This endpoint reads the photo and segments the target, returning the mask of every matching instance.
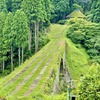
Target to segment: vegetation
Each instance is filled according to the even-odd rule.
[[[100,68],[100,9],[100,0],[0,0],[0,100],[39,100],[37,99],[46,100],[66,100],[66,96],[68,91],[75,86],[74,90],[71,89],[73,94],[79,94],[78,99],[81,100],[85,99],[88,100],[100,100],[100,86],[99,82],[100,76],[99,72]],[[74,79],[74,85],[69,83]],[[59,23],[57,24],[50,24],[52,23]],[[78,80],[81,78],[81,81]]]
[[[72,19],[70,20],[69,21],[69,25],[70,23],[69,29],[67,33],[67,36],[71,39],[72,39],[73,42],[77,44],[81,44],[86,50],[93,62],[95,62],[100,63],[99,60],[100,62],[100,52],[99,54],[100,48],[100,44],[99,46],[100,42],[99,44],[100,40],[100,30],[99,32],[100,28],[100,25],[95,23],[88,22],[82,19],[78,20],[80,19]]]
[[[92,1],[91,14],[92,12],[92,21],[95,22],[99,23],[100,21],[100,1],[98,0],[94,1]]]
[[[51,17],[50,5],[49,0],[48,1],[42,0],[38,1],[34,0],[29,1],[25,0],[1,0],[0,3],[0,25],[1,23],[0,30],[0,41],[1,39],[0,46],[0,74],[2,75],[6,75],[8,74],[15,69],[15,67],[21,64],[22,63],[33,54],[42,48],[45,44],[49,42],[49,40],[44,32],[45,31],[46,31],[50,24],[50,15]],[[46,8],[48,5],[48,9]],[[44,16],[41,16],[42,15]]]
[[[76,86],[79,85],[78,78],[82,78],[80,82],[79,90],[78,91],[76,87],[76,90],[79,96],[78,99],[81,100],[85,100],[83,99],[90,100],[94,100],[94,99],[98,100],[100,99],[99,90],[98,90],[100,85],[99,82],[99,76],[100,78],[99,69],[100,59],[99,49],[100,43],[97,41],[99,41],[100,33],[99,28],[100,25],[96,23],[87,22],[86,20],[74,18],[72,20],[71,18],[68,22],[69,27],[67,31],[67,37],[68,37],[73,41],[71,42],[68,38],[67,41],[68,45],[67,56],[67,62],[68,68],[71,74],[74,79],[78,79],[75,83],[76,83]],[[89,66],[91,66],[94,62],[95,64],[91,67],[90,68],[90,70],[87,70]],[[75,45],[72,44],[75,43]],[[87,51],[88,55],[86,53]],[[76,72],[74,71],[77,70]],[[82,49],[83,48],[85,49]]]
[[[87,17],[78,10],[76,10],[74,11],[65,18],[83,18]]]
[[[53,22],[57,22],[61,24],[65,24],[66,22],[65,20],[67,15],[69,14],[76,9],[79,9],[81,12],[86,13],[88,20],[99,23],[99,11],[100,13],[99,8],[100,3],[99,0],[94,1],[92,0],[83,0],[85,1],[77,0],[59,0],[61,1],[53,0],[38,0],[40,1],[32,0],[29,1],[25,0],[0,0],[0,18],[1,22],[0,29],[0,37],[2,41],[0,44],[0,68],[1,66],[0,73],[3,75],[9,74],[16,67],[22,63],[33,54],[42,48],[45,44],[49,42],[49,40],[46,35],[47,34],[42,34],[49,30],[50,23]],[[20,14],[20,20],[23,20],[23,21],[18,22],[20,23],[23,22],[25,20],[25,26],[24,24],[22,25],[17,23],[17,21],[19,21],[19,18],[17,16],[15,19],[15,17],[18,12],[18,11],[24,14],[22,15]],[[17,40],[21,37],[20,43],[20,46],[17,42]],[[18,24],[18,28],[21,29],[19,33],[16,26]],[[93,51],[94,52],[96,53],[98,51],[94,50],[90,50],[89,53]],[[21,45],[24,40],[25,42],[22,47],[22,45]],[[98,42],[97,41],[96,46],[98,45],[99,39]],[[26,31],[25,28],[25,27],[27,27]],[[99,59],[98,57],[95,59]],[[14,30],[15,28],[16,28],[16,30]],[[26,33],[25,34],[25,35],[22,34]],[[19,35],[20,32],[20,37]],[[7,39],[8,37],[8,41]],[[2,45],[3,43],[3,47]],[[19,62],[18,60],[19,58]]]
[[[98,0],[59,0],[61,1],[55,0],[51,0],[52,6],[53,4],[51,13],[52,17],[51,15],[51,20],[52,22],[56,22],[62,19],[64,20],[68,14],[69,14],[75,10],[75,9],[79,9],[79,10],[87,15],[87,19],[90,21],[99,23],[100,21],[100,1]]]
[[[9,75],[4,78],[0,81],[0,89],[1,87],[0,93],[0,97],[3,98],[7,98],[7,100],[14,100],[19,99],[19,100],[24,98],[25,99],[30,98],[30,100],[32,99],[35,94],[36,98],[41,97],[40,92],[44,91],[44,86],[47,82],[48,78],[49,78],[53,68],[55,73],[55,75],[58,69],[58,61],[60,64],[60,58],[62,57],[64,48],[65,47],[63,38],[64,35],[61,34],[61,32],[66,30],[66,24],[65,26],[57,25],[51,25],[51,30],[49,34],[48,32],[48,37],[51,41],[42,49],[32,57],[19,67]],[[49,96],[48,97],[49,100],[51,97],[60,99],[59,98],[61,97],[62,99],[63,100],[67,96],[62,94],[60,97],[60,95],[59,95],[55,97],[53,95]],[[28,90],[32,84],[36,85],[33,91],[27,93]],[[42,93],[43,98],[46,99],[47,95],[44,93],[48,93],[46,91]],[[33,82],[39,77],[40,77],[38,82],[37,84]],[[49,83],[53,78],[55,79],[56,76],[53,76],[53,77],[49,79]],[[52,88],[50,87],[47,88],[51,91],[50,93],[52,92]],[[51,84],[50,85],[52,86],[54,82],[54,80],[53,80]],[[52,32],[56,32],[55,37],[54,34]],[[27,69],[24,73],[23,69],[24,71],[27,68]],[[36,92],[39,90],[39,93]],[[28,97],[26,96],[24,95],[28,95]],[[34,62],[34,63],[32,62],[33,60]],[[48,67],[45,66],[48,65]],[[30,95],[27,94],[30,93]],[[55,29],[56,27],[56,31]],[[28,66],[28,68],[26,67]],[[29,78],[26,78],[27,77]]]
[[[84,48],[83,48],[79,45],[78,44],[79,48],[76,47],[78,46],[73,43],[72,42],[72,41],[67,38],[66,41],[68,47],[67,48],[67,52],[66,53],[67,57],[66,55],[67,64],[66,64],[71,75],[72,79],[77,80],[79,80],[81,76],[85,74],[86,73],[89,66],[88,62],[89,64],[89,57],[86,52]]]
[[[99,81],[100,77],[100,72],[99,74],[100,70],[100,66],[98,65],[93,65],[89,70],[85,76],[81,78],[80,84],[79,87],[79,100],[85,100],[83,99],[88,100],[95,100],[93,99],[98,100],[100,99],[99,86],[100,88],[100,79]]]

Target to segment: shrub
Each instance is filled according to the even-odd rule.
[[[94,61],[98,62],[98,58],[97,60],[95,56],[100,56],[99,54],[100,50],[100,24],[99,24],[88,22],[87,21],[82,19],[73,18],[68,21],[69,27],[67,33],[67,37],[71,39],[72,41],[73,42],[77,44],[81,44],[86,50],[88,54],[89,54],[93,61]]]
[[[88,73],[83,77],[82,76],[81,82],[79,88],[79,100],[100,100],[100,65],[98,66],[94,65],[96,66],[93,66],[90,68]]]
[[[59,19],[58,24],[64,25],[66,22],[66,20],[60,20]]]

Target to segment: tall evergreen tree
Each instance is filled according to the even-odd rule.
[[[34,10],[34,14],[33,18],[35,22],[34,25],[35,23],[35,52],[39,51],[38,50],[38,46],[39,44],[38,45],[39,41],[38,42],[39,34],[39,25],[40,21],[44,22],[46,17],[46,13],[44,5],[43,6],[44,1],[42,0],[37,0],[39,1],[35,0],[34,1],[34,9],[37,9],[35,10]]]
[[[21,7],[23,11],[24,11],[27,16],[28,20],[28,22],[30,29],[29,42],[29,49],[31,52],[32,44],[32,34],[34,30],[33,31],[34,27],[34,21],[33,16],[34,12],[33,7],[33,0],[23,0],[22,5]]]
[[[8,12],[12,12],[12,0],[6,0],[6,5]]]
[[[74,3],[74,0],[69,0],[69,6],[71,11],[72,11],[72,7]]]
[[[31,30],[30,34],[30,38],[35,29],[35,52],[39,51],[38,50],[38,43],[39,29],[39,22],[44,19],[43,14],[44,16],[43,11],[44,13],[43,9],[42,0],[33,0],[27,1],[29,0],[23,0],[22,5],[22,9],[25,13],[27,16],[29,20],[29,26]],[[35,26],[35,28],[32,27]]]
[[[50,24],[51,14],[51,4],[50,0],[44,0],[44,3],[46,15],[45,23],[47,28]]]
[[[23,0],[12,0],[12,12],[15,12],[21,8],[21,4]]]
[[[14,41],[13,34],[11,32],[12,25],[13,19],[13,14],[11,12],[9,13],[8,14],[5,21],[3,31],[4,39],[6,46],[7,44],[7,49],[9,49],[11,56],[11,70],[12,72],[14,68],[13,67],[13,47]]]
[[[52,16],[51,21],[53,22],[57,22],[58,20],[65,19],[66,13],[67,15],[69,8],[68,10],[69,6],[69,2],[66,0],[51,0],[53,6],[52,9]]]
[[[6,2],[5,0],[0,0],[0,12],[4,12],[7,13],[7,9]]]
[[[27,45],[28,42],[29,30],[27,18],[25,14],[22,10],[17,10],[17,12],[15,14],[12,27],[12,33],[15,34],[15,43],[18,48],[18,52],[19,62],[19,66],[21,62],[21,48],[22,50],[22,62],[23,64],[23,59],[24,49]]]
[[[2,71],[3,73],[5,68],[5,62],[4,64],[5,58],[4,56],[6,53],[4,49],[5,48],[4,41],[3,30],[5,18],[6,16],[4,12],[1,12],[0,15],[0,62],[2,66],[1,65]]]
[[[94,2],[93,0],[92,6],[92,10],[91,11],[93,15],[92,20],[94,22],[95,22],[99,23],[100,21],[100,0],[95,0]]]

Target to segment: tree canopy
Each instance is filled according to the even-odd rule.
[[[11,71],[11,68],[14,69],[13,66],[18,66],[18,58],[20,63],[22,62],[34,53],[38,51],[41,47],[49,41],[50,40],[46,38],[45,32],[49,31],[50,22],[51,23],[55,23],[57,22],[62,24],[66,23],[66,16],[67,16],[74,11],[78,9],[85,15],[87,20],[98,23],[100,22],[100,1],[98,0],[0,0],[0,46],[0,66],[1,68],[0,73],[1,71],[6,69]],[[79,38],[75,37],[78,36],[78,35],[77,31],[76,34],[73,34],[74,38],[75,38],[80,42],[88,49],[88,47],[91,47],[91,49],[87,50],[87,51],[90,56],[90,57],[99,62],[99,58],[98,54],[100,50],[99,47],[99,43],[100,41],[98,37],[96,35],[95,38],[91,39],[89,38],[92,37],[90,34],[85,36],[87,40],[85,40],[84,39],[84,35],[80,33]],[[99,27],[99,25],[93,24],[95,28],[96,27]],[[88,34],[88,30],[86,30],[87,35]],[[92,30],[91,28],[88,29]],[[95,31],[94,33],[97,34]],[[97,29],[93,28],[94,29],[96,30]],[[85,45],[84,42],[84,40],[85,41]],[[94,45],[94,47],[91,46]],[[10,71],[6,72],[9,73],[9,72]],[[19,48],[20,46],[20,50]],[[94,56],[95,54],[95,58]]]

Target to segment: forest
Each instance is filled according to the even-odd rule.
[[[40,49],[47,43],[49,42],[49,38],[48,40],[44,33],[49,30],[50,23],[56,23],[54,22],[63,23],[66,18],[66,16],[74,10],[77,9],[79,9],[85,13],[87,14],[88,20],[99,23],[100,19],[100,1],[98,0],[93,1],[93,0],[50,0],[41,0],[37,1],[33,0],[28,1],[26,0],[1,0],[0,3],[0,26],[0,41],[1,39],[0,46],[0,59],[1,73],[7,74],[14,70],[14,68],[22,63],[23,63],[23,61],[36,52]],[[96,50],[90,50],[89,53],[94,52],[96,52]],[[99,44],[99,39],[98,42]],[[23,42],[24,40],[24,44]]]
[[[33,56],[34,56],[39,52],[47,45],[52,41],[56,44],[57,43],[61,40],[56,37],[65,39],[66,43],[70,49],[69,52],[67,49],[66,58],[66,62],[68,66],[69,73],[70,73],[72,78],[76,80],[77,78],[78,80],[83,76],[80,84],[79,88],[76,89],[77,93],[75,92],[76,94],[80,95],[80,96],[79,100],[100,100],[100,73],[99,75],[100,67],[100,0],[0,0],[0,79],[1,83],[0,84],[0,89],[1,87],[2,82],[1,80],[6,77],[13,73],[18,67],[19,69],[17,70],[23,70],[18,66],[23,66],[23,64]],[[41,96],[42,95],[37,95],[42,98],[44,98],[43,100],[48,97],[48,100],[52,100],[50,99],[54,96],[50,96],[46,95],[50,94],[52,90],[50,90],[53,84],[56,75],[57,69],[55,69],[54,74],[55,75],[50,75],[53,77],[48,84],[51,87],[46,87],[46,92],[47,94]],[[66,87],[64,81],[62,81],[58,83],[63,85],[59,87],[61,88],[60,93],[57,97],[58,99],[55,98],[54,100],[66,100],[65,97],[66,90],[63,89]],[[68,19],[65,17],[71,14],[74,10],[78,10],[81,12],[85,15],[85,19],[81,18],[72,18]],[[17,99],[14,98],[6,100],[32,100],[30,99]],[[59,36],[60,33],[59,32],[63,32],[64,30],[65,37],[63,38],[63,33]],[[2,98],[2,92],[5,88],[0,91],[0,98]],[[48,52],[52,52],[50,50],[51,45],[49,45],[48,48]],[[90,70],[87,73],[83,73],[88,69]],[[63,46],[59,49],[62,51]],[[73,69],[77,70],[75,73]],[[5,92],[4,98],[7,94]],[[57,31],[59,33],[58,35],[57,36]],[[66,26],[68,28],[65,28],[65,24]],[[32,99],[35,100],[39,100],[37,99]],[[54,25],[57,24],[58,26]],[[74,57],[75,55],[76,59]],[[84,77],[83,74],[85,75]],[[89,82],[88,84],[86,83]],[[83,87],[88,87],[86,88]]]

